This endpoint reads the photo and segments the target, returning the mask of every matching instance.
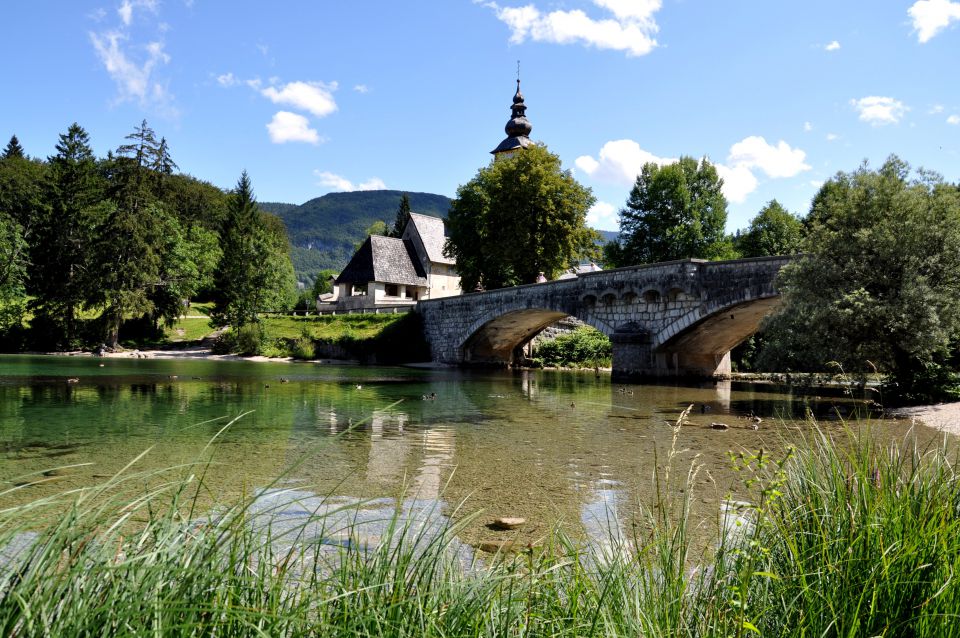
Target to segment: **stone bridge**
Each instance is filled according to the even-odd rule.
[[[718,262],[690,259],[583,274],[576,278],[514,287],[420,302],[416,310],[421,314],[434,361],[455,364],[511,364],[516,349],[552,323],[566,316],[574,316],[609,336],[613,346],[613,377],[617,380],[675,376],[722,377],[730,373],[730,350],[756,331],[763,317],[780,302],[775,280],[780,269],[791,260],[787,257],[769,257]]]

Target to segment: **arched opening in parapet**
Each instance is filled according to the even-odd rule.
[[[646,290],[643,294],[643,298],[646,303],[650,304],[659,303],[660,301],[660,294],[658,291],[650,289],[652,290]]]
[[[529,349],[522,351],[535,337],[548,328],[556,326],[559,333],[569,331],[584,323],[563,312],[547,309],[532,308],[509,312],[484,323],[468,337],[462,345],[463,358],[466,363],[507,365],[513,363],[520,357],[529,356]],[[609,335],[609,329],[603,325],[592,325],[605,335]]]
[[[667,302],[674,302],[686,300],[688,296],[682,289],[678,288],[671,288],[667,293]]]

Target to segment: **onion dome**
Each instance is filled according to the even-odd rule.
[[[525,114],[526,107],[523,96],[520,90],[520,81],[518,78],[516,92],[513,98],[513,103],[511,107],[511,118],[505,126],[505,131],[508,137],[501,142],[491,153],[495,155],[502,153],[511,153],[517,149],[526,148],[534,143],[528,137],[532,131],[532,126]]]

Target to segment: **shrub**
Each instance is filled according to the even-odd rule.
[[[570,333],[562,335],[550,341],[545,341],[537,345],[534,358],[535,363],[548,366],[578,366],[609,365],[612,355],[612,345],[608,337],[592,327],[581,327]]]
[[[291,356],[296,359],[307,360],[315,359],[315,344],[308,334],[305,333],[290,342],[290,350]]]
[[[264,344],[265,339],[262,327],[257,323],[249,323],[236,330],[227,330],[217,338],[212,347],[213,354],[238,354],[244,356],[254,356],[263,354]]]

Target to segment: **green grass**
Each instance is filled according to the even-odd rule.
[[[356,315],[299,317],[301,316],[272,316],[263,318],[262,322],[267,339],[296,338],[304,334],[316,340],[335,342],[345,338],[356,339],[369,339],[377,336],[388,326],[403,318],[402,314],[360,314]]]
[[[492,557],[465,566],[454,554],[456,525],[430,536],[418,524],[395,517],[378,543],[341,545],[333,554],[320,552],[324,517],[311,517],[280,540],[271,528],[254,529],[250,524],[251,497],[204,512],[197,506],[205,463],[163,472],[139,472],[135,463],[102,485],[15,507],[0,507],[0,547],[8,547],[18,533],[40,530],[30,546],[0,569],[0,635],[417,636],[954,636],[960,600],[960,485],[952,446],[918,449],[907,440],[890,443],[855,437],[837,444],[816,433],[803,449],[772,459],[761,453],[734,456],[749,503],[741,506],[741,525],[719,535],[706,555],[692,551],[689,514],[698,468],[683,472],[670,459],[656,477],[659,502],[633,527],[634,537],[593,548],[557,532],[541,551]]]
[[[205,318],[181,318],[173,326],[164,329],[164,334],[167,341],[173,343],[199,341],[216,330],[210,326],[209,319]]]

